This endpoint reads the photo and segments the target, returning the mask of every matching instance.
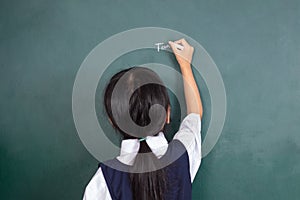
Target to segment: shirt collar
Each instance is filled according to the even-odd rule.
[[[134,159],[138,152],[140,145],[140,141],[137,139],[127,139],[122,141],[121,145],[120,156],[117,157],[118,160],[126,164],[132,164]],[[154,154],[159,158],[165,154],[167,150],[168,144],[163,132],[161,132],[156,136],[147,136],[145,141],[148,145]]]

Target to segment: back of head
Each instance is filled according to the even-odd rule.
[[[104,95],[104,102],[106,111],[112,124],[124,137],[124,139],[131,138],[141,138],[150,135],[154,135],[163,129],[166,119],[166,112],[170,104],[168,93],[161,79],[156,73],[149,69],[141,67],[133,67],[121,71],[113,76],[107,86]]]
[[[151,135],[155,135],[162,131],[163,131],[166,121],[166,112],[170,104],[169,97],[166,89],[158,75],[156,73],[149,69],[141,67],[135,67],[123,70],[113,76],[105,89],[104,100],[105,109],[114,128],[118,130],[122,135],[124,139],[142,138]],[[158,160],[145,141],[141,141],[140,146],[139,153],[136,157],[132,168],[133,172],[129,174],[134,199],[163,199],[163,195],[166,189],[166,174],[164,169],[153,170],[143,173],[139,173],[139,171],[144,171],[144,168],[150,163],[155,165]],[[131,121],[133,121],[134,125],[130,126]],[[147,157],[143,155],[143,153],[147,153]]]

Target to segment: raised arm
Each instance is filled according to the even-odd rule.
[[[202,119],[203,110],[202,103],[198,87],[195,81],[191,66],[192,57],[193,57],[194,48],[188,44],[186,40],[184,39],[179,39],[181,40],[173,41],[175,42],[169,41],[169,43],[173,51],[180,66],[181,72],[183,77],[184,87],[184,91],[187,109],[187,114],[194,113],[199,114]],[[174,43],[180,44],[184,47],[183,50],[181,50],[177,49],[175,44]]]

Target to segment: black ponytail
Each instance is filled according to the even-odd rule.
[[[155,168],[159,170],[142,173],[131,173],[130,175],[131,185],[133,196],[135,200],[164,200],[163,196],[166,191],[167,186],[166,173],[163,168],[159,169],[158,159],[153,153],[147,144],[145,140],[140,143],[139,155],[138,153],[136,157],[133,166],[133,171],[139,170],[143,170],[143,166],[151,164]]]
[[[145,140],[140,142],[139,152],[135,158],[132,168],[132,172],[128,173],[134,200],[162,200],[167,188],[167,179],[165,170],[163,168],[159,168],[159,161],[158,159],[151,150],[146,141]],[[166,88],[160,84],[146,84],[135,90],[130,98],[129,105],[129,112],[132,119],[138,126],[147,126],[151,121],[149,114],[150,107],[155,104],[161,104],[167,111],[170,104],[169,97]],[[126,72],[131,73],[129,77],[126,81],[126,86],[129,92],[139,81],[142,81],[143,77],[136,76],[135,70],[139,68],[147,71],[147,75],[162,83],[158,75],[151,70],[144,68],[135,67],[126,69],[116,74],[112,77],[105,90],[104,97],[104,101],[105,109],[112,124],[122,135],[124,139],[131,139],[138,138],[121,130],[115,120],[112,113],[112,107],[115,106],[121,106],[126,103],[121,99],[116,102],[114,100],[113,104],[119,104],[117,105],[112,105],[111,101],[113,89],[118,81]],[[149,169],[150,164],[152,169],[159,169],[154,171],[149,171],[142,173],[136,173],[139,171],[143,171],[144,167]],[[164,126],[160,127],[163,132]],[[122,112],[121,108],[118,112]],[[121,115],[123,113],[117,113]],[[165,122],[161,123],[165,125]]]

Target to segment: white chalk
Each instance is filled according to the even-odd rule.
[[[183,50],[185,48],[183,46],[176,43],[174,43],[175,47],[179,49],[179,50]]]
[[[161,43],[156,43],[154,44],[158,47],[157,48],[158,53],[160,50],[161,49],[162,50],[166,50],[164,49],[170,48],[171,49],[170,45],[169,44]],[[180,50],[182,50],[185,48],[183,46],[176,43],[174,43],[175,47]]]

